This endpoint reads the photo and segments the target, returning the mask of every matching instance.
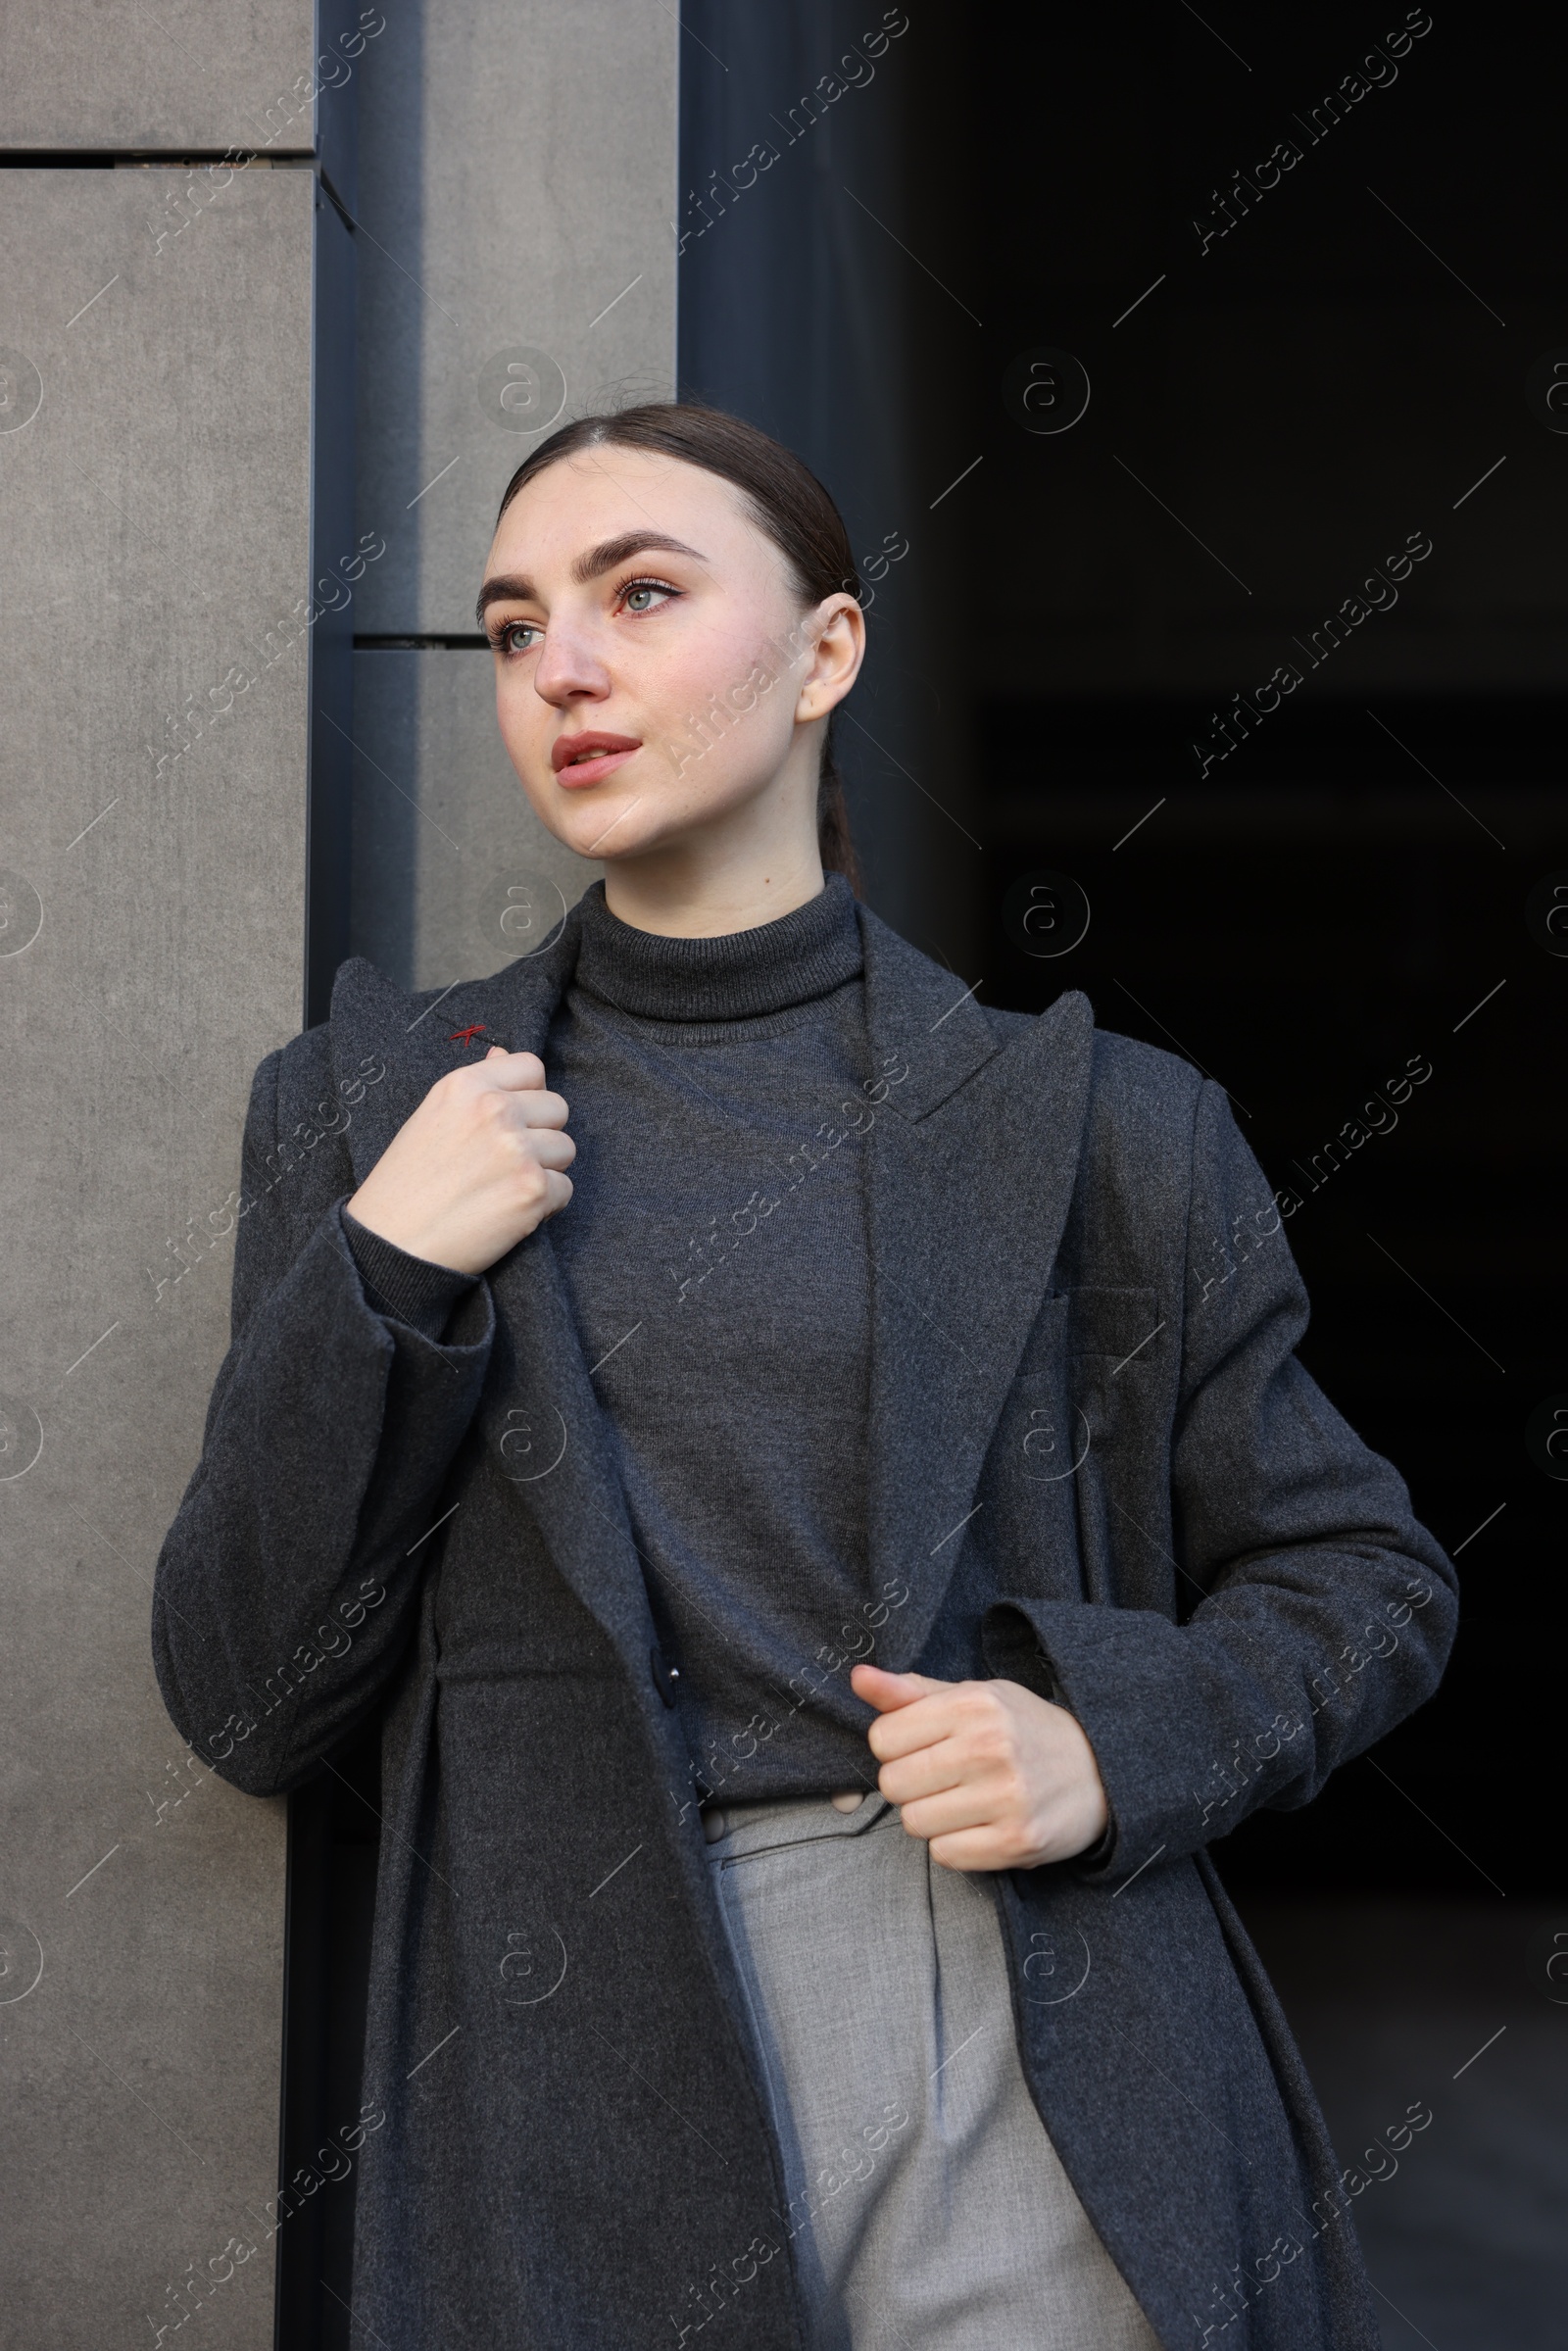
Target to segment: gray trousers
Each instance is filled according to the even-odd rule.
[[[1019,2064],[1000,1915],[987,1879],[943,1869],[879,1794],[845,1815],[823,1798],[708,1808],[705,1819],[716,1893],[749,2001],[791,2200],[787,2219],[809,2310],[812,2351],[1159,2351],[1156,2339],[1071,2187],[1032,2100]]]

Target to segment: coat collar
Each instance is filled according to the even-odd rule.
[[[889,1616],[885,1662],[906,1668],[918,1658],[960,1552],[985,1455],[1050,1280],[1072,1194],[1088,1094],[1094,1026],[1088,1000],[1076,992],[1060,997],[1039,1019],[1005,1035],[955,979],[861,906],[866,1014],[872,1064],[867,1167],[871,1306],[869,1540],[873,1589],[905,1584],[910,1596]],[[568,1581],[646,1687],[647,1599],[638,1560],[548,1224],[506,1256],[489,1276],[506,1344],[497,1419],[527,1428],[542,1459],[563,1444],[559,1466],[514,1488]],[[348,1098],[368,1078],[347,1138],[356,1178],[361,1182],[437,1078],[489,1044],[543,1053],[550,1022],[576,961],[575,914],[551,946],[487,978],[410,995],[361,956],[340,966],[331,1003],[332,1053]],[[478,1023],[483,1030],[467,1044],[456,1034]]]

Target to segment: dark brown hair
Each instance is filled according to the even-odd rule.
[[[553,433],[517,467],[503,496],[497,521],[522,487],[549,465],[589,447],[617,446],[649,451],[693,465],[725,480],[739,490],[752,519],[783,554],[802,603],[814,606],[840,590],[859,598],[859,584],[845,524],[829,492],[797,456],[760,429],[722,411],[695,404],[662,401],[580,418]],[[818,848],[824,870],[842,872],[858,894],[859,877],[834,744],[835,712],[829,715],[819,773],[817,808]]]

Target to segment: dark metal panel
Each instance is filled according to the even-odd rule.
[[[354,373],[357,261],[355,242],[341,214],[320,182],[316,184],[312,412],[311,597],[311,752],[309,787],[309,846],[304,1019],[307,1026],[327,1017],[333,975],[349,950],[353,710],[353,618],[379,534],[358,539],[355,528]]]

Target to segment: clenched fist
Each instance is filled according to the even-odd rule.
[[[545,1088],[545,1069],[537,1055],[492,1047],[482,1061],[456,1068],[434,1084],[346,1206],[357,1222],[412,1254],[464,1273],[479,1275],[570,1200],[573,1186],[564,1171],[575,1157],[575,1144],[564,1131],[568,1113],[565,1100]]]
[[[1106,1797],[1090,1741],[1072,1714],[1006,1679],[947,1683],[913,1673],[894,1674],[859,1662],[850,1678],[856,1694],[880,1711],[868,1734],[882,1794],[901,1809],[905,1830],[927,1840],[933,1860],[958,1871],[1025,1869],[1084,1852],[1103,1836],[1108,1820]]]

